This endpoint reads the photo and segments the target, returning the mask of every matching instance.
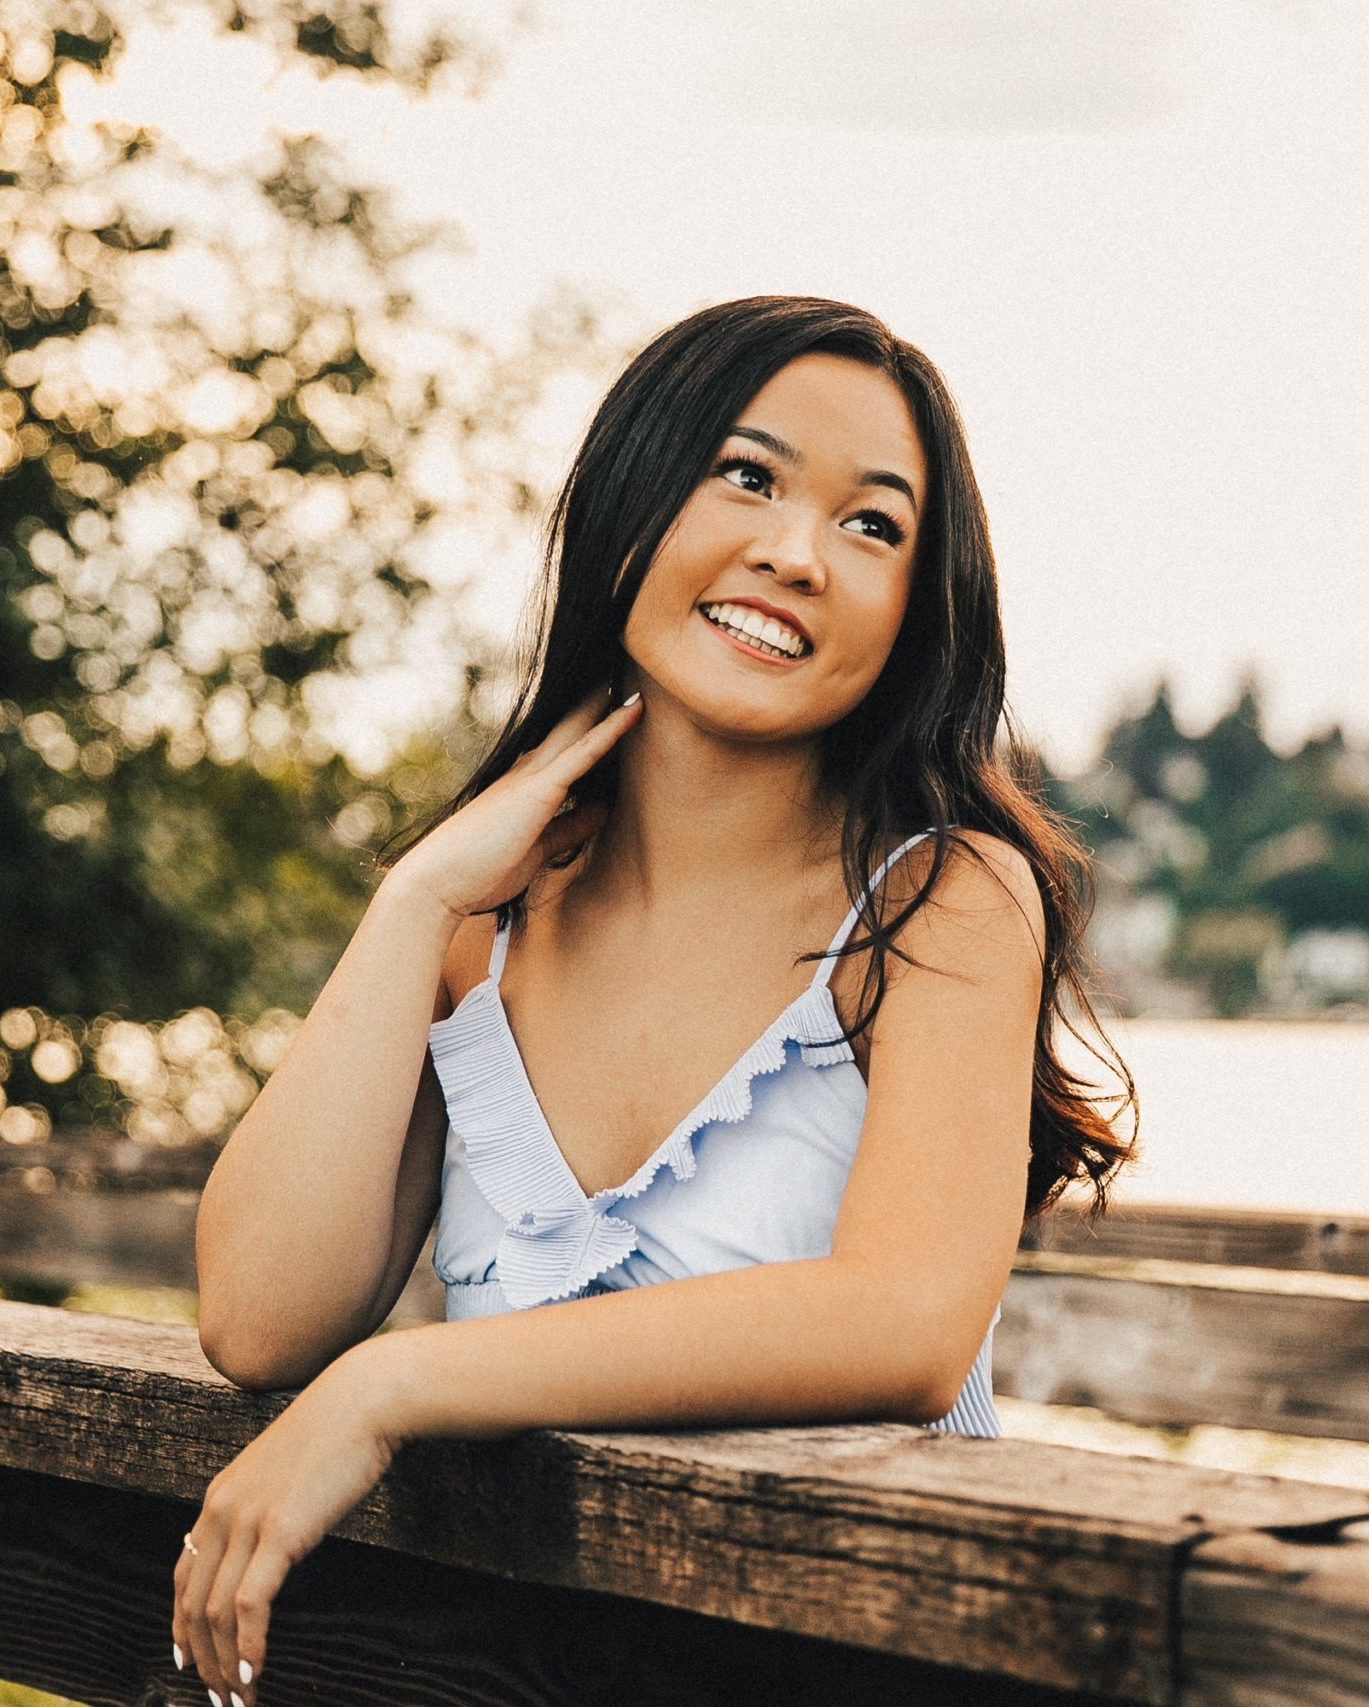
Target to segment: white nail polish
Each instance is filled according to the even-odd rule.
[[[233,1707],[245,1707],[245,1703],[242,1697],[234,1690],[230,1690],[230,1701]]]
[[[253,1669],[250,1663],[244,1659],[240,1659],[238,1668],[240,1679],[244,1685],[251,1683],[253,1673]]]
[[[177,1643],[173,1641],[173,1656],[177,1669],[180,1670],[184,1668],[184,1660],[182,1652]]]
[[[214,1707],[223,1707],[222,1700],[212,1688],[208,1688],[207,1692]]]
[[[641,698],[640,691],[636,691],[621,702],[623,708],[633,705]]]

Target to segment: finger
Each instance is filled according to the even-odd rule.
[[[563,749],[556,757],[543,767],[546,779],[560,789],[567,789],[594,766],[638,719],[642,712],[643,702],[639,699],[630,705],[620,705]]]
[[[176,1661],[178,1670],[183,1670],[194,1658],[185,1606],[185,1590],[193,1563],[193,1557],[188,1547],[183,1546],[173,1570],[173,1600],[172,1625],[173,1657]]]
[[[541,836],[540,849],[544,860],[554,859],[585,841],[603,827],[609,809],[606,803],[588,802],[554,816]]]
[[[237,1632],[238,1658],[250,1668],[250,1680],[254,1688],[265,1663],[267,1635],[273,1602],[291,1566],[291,1554],[263,1532],[258,1538],[258,1545],[241,1577],[237,1592]],[[244,1686],[239,1672],[236,1687],[244,1693]]]
[[[204,1684],[217,1690],[220,1671],[211,1628],[205,1615],[205,1604],[224,1549],[224,1540],[209,1524],[202,1513],[190,1533],[197,1552],[184,1551],[176,1569],[177,1593],[173,1619],[173,1636],[189,1664],[193,1664]],[[226,1697],[220,1692],[222,1707],[230,1707]]]
[[[528,770],[540,769],[556,757],[602,719],[607,710],[611,689],[611,684],[602,684],[589,694],[583,697],[572,710],[559,720],[542,740],[524,756],[529,759]]]
[[[257,1536],[254,1527],[240,1524],[235,1531],[208,1592],[206,1604],[206,1619],[212,1632],[218,1677],[213,1686],[228,1707],[234,1707],[233,1696],[240,1703],[243,1699],[238,1670],[239,1648],[239,1628],[236,1598],[240,1582],[257,1548]]]

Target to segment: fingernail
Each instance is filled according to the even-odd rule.
[[[253,1669],[250,1663],[244,1659],[240,1659],[238,1668],[240,1679],[244,1685],[250,1684],[253,1674]]]
[[[184,1660],[182,1652],[177,1643],[173,1641],[173,1659],[178,1670],[184,1669]]]
[[[218,1694],[211,1688],[207,1688],[207,1692],[214,1707],[223,1707],[222,1701]]]
[[[230,1690],[230,1701],[233,1707],[245,1707],[245,1703],[243,1699],[236,1691]]]
[[[622,707],[627,707],[637,702],[641,698],[640,691],[636,691],[622,702]]]

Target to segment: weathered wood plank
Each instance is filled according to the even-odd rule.
[[[1074,1206],[1056,1205],[1024,1230],[1021,1247],[1091,1255],[1133,1257],[1364,1275],[1369,1274],[1369,1217],[1195,1206],[1114,1202],[1108,1213],[1091,1229]]]
[[[1174,1581],[1181,1559],[1199,1538],[1243,1530],[1369,1517],[1369,1493],[1022,1442],[968,1440],[901,1425],[881,1424],[644,1434],[535,1431],[500,1442],[420,1441],[405,1449],[379,1488],[333,1533],[422,1558],[533,1582],[602,1592],[1032,1683],[1149,1703],[1174,1698]],[[197,1501],[210,1477],[288,1402],[288,1394],[244,1394],[222,1380],[202,1358],[193,1330],[0,1303],[0,1461],[24,1469]]]
[[[292,1570],[273,1606],[262,1698],[270,1707],[313,1707],[320,1699],[364,1707],[613,1707],[636,1700],[658,1707],[833,1707],[886,1707],[890,1701],[916,1700],[920,1707],[983,1707],[984,1678],[845,1644],[769,1631],[644,1602],[496,1577],[330,1537]],[[170,1652],[171,1572],[197,1507],[185,1502],[0,1467],[0,1676],[98,1707],[205,1699],[195,1671],[176,1672]],[[993,1707],[1063,1707],[1089,1698],[995,1678]]]
[[[1217,1537],[1196,1545],[1189,1557],[1181,1585],[1182,1658],[1181,1699],[1189,1707],[1357,1707],[1369,1699],[1369,1524],[1358,1522],[1297,1534],[1250,1533]]]
[[[1045,1403],[1093,1405],[1120,1419],[1147,1424],[1218,1424],[1355,1440],[1369,1440],[1369,1281],[1357,1276],[1216,1267],[1212,1265],[1021,1252],[1003,1303],[1003,1318],[994,1335],[994,1385],[1003,1394]]]
[[[1044,1402],[1092,1405],[1122,1420],[1150,1424],[1217,1424],[1354,1440],[1369,1439],[1369,1280],[1332,1270],[1291,1271],[1023,1248],[1004,1298],[994,1349],[994,1388],[1004,1395]],[[193,1193],[64,1194],[17,1206],[0,1190],[0,1278],[195,1287]],[[392,1315],[398,1321],[441,1321],[444,1295],[431,1266],[431,1233]]]
[[[181,1189],[137,1192],[59,1191],[41,1196],[0,1181],[0,1278],[53,1285],[99,1284],[174,1287],[192,1291],[197,1287],[193,1232],[200,1193]]]

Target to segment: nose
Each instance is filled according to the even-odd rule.
[[[812,591],[821,590],[825,583],[826,574],[819,543],[820,522],[815,513],[806,512],[803,506],[788,506],[785,513],[775,504],[767,528],[757,534],[745,554],[748,567],[771,570],[782,584],[802,586]]]

